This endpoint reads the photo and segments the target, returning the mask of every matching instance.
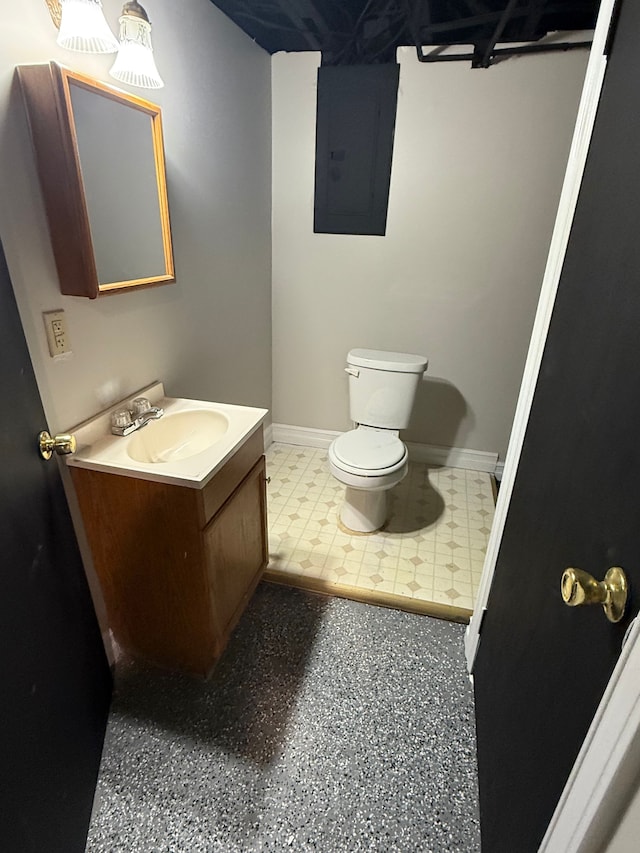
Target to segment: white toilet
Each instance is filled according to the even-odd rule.
[[[329,447],[328,456],[331,473],[346,486],[344,502],[339,515],[342,525],[349,530],[361,533],[371,533],[381,528],[387,517],[387,491],[403,479],[408,470],[407,449],[399,437],[399,430],[408,426],[418,384],[427,367],[427,360],[419,355],[363,349],[353,349],[348,354],[346,371],[349,375],[350,416],[357,427],[337,437]]]

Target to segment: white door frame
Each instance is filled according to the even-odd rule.
[[[602,0],[582,92],[571,146],[530,342],[504,466],[502,479],[475,608],[475,613],[466,632],[465,647],[468,669],[472,672],[479,642],[480,616],[486,608],[513,489],[555,300],[585,165],[607,62],[604,50],[615,0]]]
[[[621,809],[630,801],[640,768],[640,680],[636,677],[640,667],[640,618],[634,624],[601,701],[539,849],[539,853],[596,853],[611,837]],[[587,69],[539,301],[515,415],[474,615],[466,632],[465,645],[468,669],[472,673],[480,639],[482,616],[486,610],[535,390],[587,156],[607,63],[604,51],[616,0],[602,0]]]

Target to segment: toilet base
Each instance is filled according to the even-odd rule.
[[[373,490],[366,490],[353,488],[346,486],[345,491],[344,501],[340,510],[339,517],[342,524],[347,529],[357,533],[374,533],[384,525],[387,515],[387,489]]]

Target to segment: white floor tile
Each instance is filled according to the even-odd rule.
[[[409,474],[391,493],[388,528],[368,536],[350,535],[338,526],[338,514],[343,488],[328,472],[325,450],[272,444],[267,453],[267,467],[271,481],[268,487],[268,510],[271,557],[270,568],[332,583],[406,596],[414,600],[429,601],[471,610],[479,585],[494,508],[493,492],[490,476],[481,472],[431,467],[418,463],[411,463]]]

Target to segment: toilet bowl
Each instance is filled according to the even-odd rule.
[[[368,533],[380,529],[387,518],[387,492],[406,476],[408,469],[408,455],[406,447],[398,437],[396,431],[376,429],[364,426],[358,427],[339,436],[330,444],[328,455],[330,472],[345,486],[344,500],[339,513],[340,521],[344,527],[355,532]]]
[[[344,501],[339,512],[339,518],[344,528],[357,533],[372,533],[384,526],[387,516],[387,492],[406,476],[408,469],[408,455],[406,447],[399,437],[399,430],[408,425],[418,383],[426,368],[427,362],[423,356],[374,350],[354,349],[348,353],[346,371],[349,377],[350,412],[356,428],[342,434],[333,440],[328,451],[329,470],[345,487]]]

